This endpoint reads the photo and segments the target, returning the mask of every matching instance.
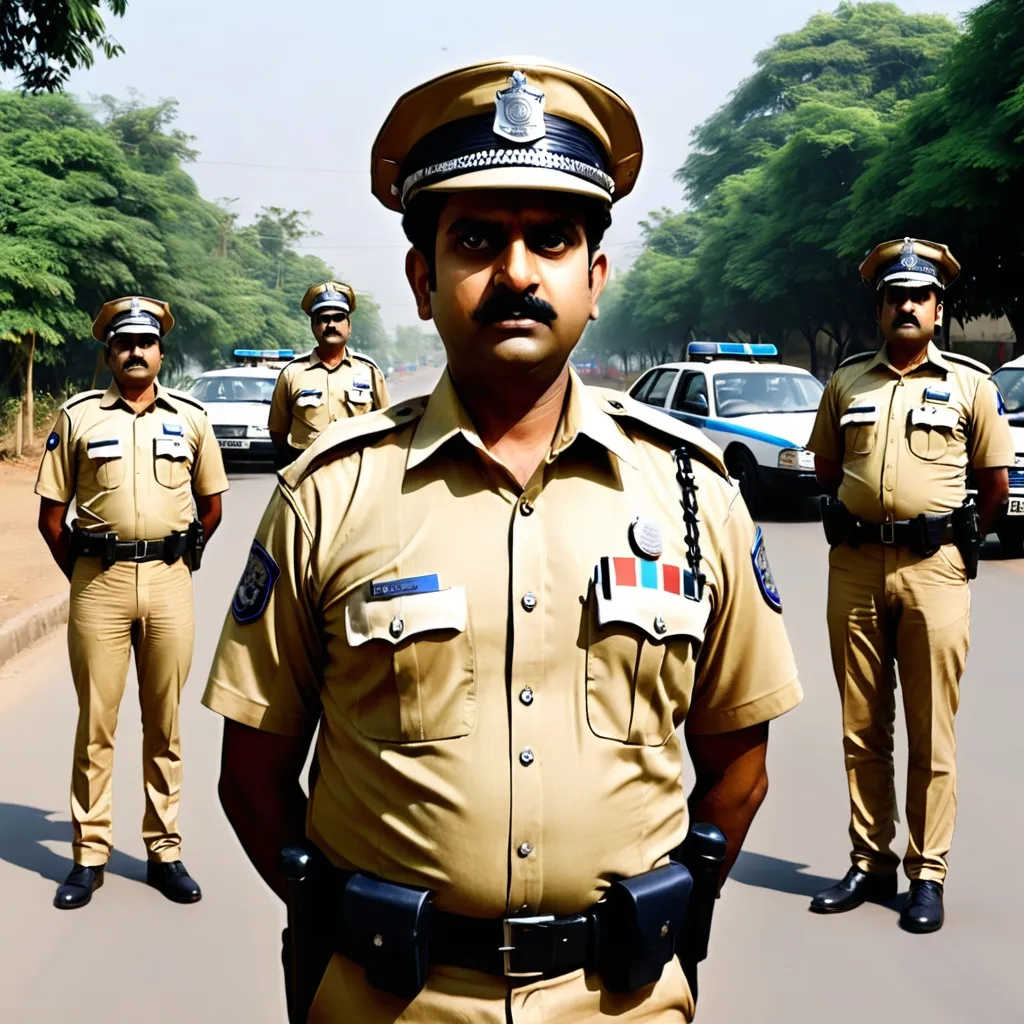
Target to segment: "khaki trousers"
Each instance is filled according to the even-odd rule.
[[[855,550],[844,543],[831,551],[827,614],[833,664],[842,702],[845,759],[851,806],[852,864],[859,869],[882,874],[895,874],[900,859],[889,849],[894,836],[896,799],[893,772],[893,732],[895,716],[895,667],[902,690],[909,746],[906,815],[910,838],[903,864],[908,878],[944,881],[956,817],[956,790],[954,721],[969,644],[970,597],[962,557],[952,544],[926,559],[900,548],[866,544]]]
[[[145,794],[143,834],[149,860],[167,862],[179,859],[181,839],[177,827],[181,774],[178,701],[191,664],[194,628],[191,571],[183,560],[174,564],[118,562],[103,572],[97,558],[78,558],[72,574],[67,643],[79,707],[71,785],[71,811],[74,831],[73,854],[75,863],[91,866],[105,865],[112,849],[112,774],[115,732],[132,649],[135,653],[143,734],[143,775]]]

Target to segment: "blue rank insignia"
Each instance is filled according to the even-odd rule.
[[[438,574],[427,574],[418,576],[392,580],[370,582],[370,600],[378,600],[429,593],[437,593],[440,589]]]
[[[924,399],[926,402],[941,403],[947,403],[950,401],[951,393],[948,389],[930,386],[924,391]]]
[[[45,447],[47,451],[52,451],[56,449],[61,441],[59,435],[55,430],[48,436]]]
[[[269,553],[259,542],[254,540],[242,577],[236,589],[231,608],[234,618],[241,624],[249,624],[259,619],[263,614],[269,602],[272,590],[281,572],[280,568]]]
[[[768,605],[775,611],[781,613],[782,609],[781,597],[769,563],[762,529],[758,525],[751,553],[752,565],[762,594]]]
[[[162,423],[163,435],[182,437],[184,433],[183,426],[181,423],[169,422]]]

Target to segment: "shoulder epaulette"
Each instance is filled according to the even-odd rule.
[[[947,351],[941,353],[942,357],[951,361],[962,364],[983,374],[987,377],[991,375],[992,371],[988,366],[981,362],[963,354]]]
[[[840,369],[853,364],[873,358],[877,353],[877,351],[865,351],[849,356],[842,361],[835,369]]]
[[[65,402],[63,407],[65,411],[85,401],[92,399],[100,399],[106,392],[101,389],[87,391],[75,396]]]
[[[198,409],[205,415],[207,411],[205,406],[198,400],[178,390],[165,387],[161,387],[161,391],[175,400],[188,404]]]
[[[312,354],[312,350],[303,353],[294,357],[283,366],[281,370],[282,374],[285,369],[291,366],[308,360]]]
[[[624,393],[610,389],[588,386],[588,391],[597,396],[601,409],[619,421],[624,420],[638,423],[667,441],[670,447],[677,447],[679,442],[683,442],[690,449],[691,454],[725,477],[729,477],[721,449],[697,429],[669,415],[634,400]]]
[[[354,359],[358,359],[369,364],[380,371],[381,369],[379,365],[371,356],[354,350],[350,350],[350,354]]]
[[[366,446],[386,434],[413,424],[423,415],[429,396],[423,396],[392,405],[386,409],[332,422],[295,461],[279,473],[281,479],[289,489],[294,490],[311,471],[341,450],[355,450]]]

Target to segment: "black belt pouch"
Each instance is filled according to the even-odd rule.
[[[600,972],[605,985],[610,991],[622,993],[634,991],[657,981],[673,955],[676,939],[683,926],[693,882],[689,869],[673,861],[665,866],[635,877],[612,883],[600,908]]]
[[[414,998],[425,985],[429,968],[429,919],[432,895],[430,891],[396,884],[357,872],[345,886],[343,905],[345,932],[345,955],[364,966],[367,980],[372,987],[408,999]]]

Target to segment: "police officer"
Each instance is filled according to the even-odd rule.
[[[317,345],[312,351],[293,360],[282,369],[273,394],[268,424],[272,439],[284,462],[291,461],[303,450],[333,421],[388,407],[390,401],[383,373],[371,357],[347,349],[347,344],[351,331],[351,313],[356,309],[356,297],[350,285],[332,281],[312,286],[302,299],[302,309],[308,315]]]
[[[841,364],[826,387],[808,446],[815,454],[817,476],[827,493],[823,517],[831,548],[827,615],[834,670],[841,694],[845,757],[851,805],[852,867],[840,883],[814,896],[810,909],[820,912],[845,912],[867,901],[895,898],[899,858],[891,849],[896,801],[893,776],[894,668],[898,668],[909,742],[909,767],[906,806],[909,841],[903,864],[912,886],[899,923],[910,932],[932,932],[943,926],[943,888],[956,811],[954,720],[969,643],[969,577],[973,579],[980,542],[1006,494],[1014,452],[1002,402],[985,366],[963,355],[940,351],[931,339],[942,318],[944,291],[959,275],[959,265],[945,245],[907,238],[879,244],[860,267],[863,278],[877,289],[876,315],[885,342],[877,352],[855,355]],[[972,470],[978,489],[977,510],[966,499],[966,474]]]
[[[730,865],[765,792],[768,721],[797,705],[802,696],[764,545],[715,448],[697,432],[615,393],[586,388],[567,363],[608,281],[609,263],[599,246],[613,200],[630,193],[641,163],[641,142],[633,112],[618,95],[586,75],[547,63],[497,60],[445,74],[399,98],[373,146],[372,189],[383,205],[401,214],[412,247],[405,267],[422,318],[435,320],[450,367],[430,395],[330,427],[284,474],[262,521],[218,647],[203,702],[226,717],[220,793],[227,814],[256,869],[280,895],[287,890],[274,862],[281,846],[309,839],[330,866],[328,891],[345,890],[329,916],[331,959],[307,1019],[316,1022],[518,1022],[690,1020],[694,1001],[670,941],[682,918],[678,874],[668,858],[687,833],[688,816],[716,824],[728,835]],[[320,717],[317,778],[307,805],[298,777]],[[697,778],[687,806],[678,728],[685,722]],[[593,940],[598,901],[611,891],[644,894],[609,902],[599,949]]]
[[[135,295],[106,302],[95,319],[92,335],[104,344],[113,380],[108,389],[80,393],[63,406],[45,447],[35,489],[41,500],[38,526],[56,562],[71,582],[68,634],[70,662],[79,704],[71,787],[74,867],[57,891],[54,905],[65,910],[84,906],[103,881],[104,868],[112,849],[111,790],[115,730],[131,652],[134,648],[142,716],[145,807],[142,829],[147,852],[147,882],[178,903],[199,901],[202,893],[181,862],[177,819],[182,771],[178,713],[180,693],[190,669],[193,641],[192,571],[221,518],[221,494],[228,488],[220,453],[201,403],[157,384],[166,336],[175,322],[167,303]],[[65,519],[72,499],[78,516],[69,530]]]

